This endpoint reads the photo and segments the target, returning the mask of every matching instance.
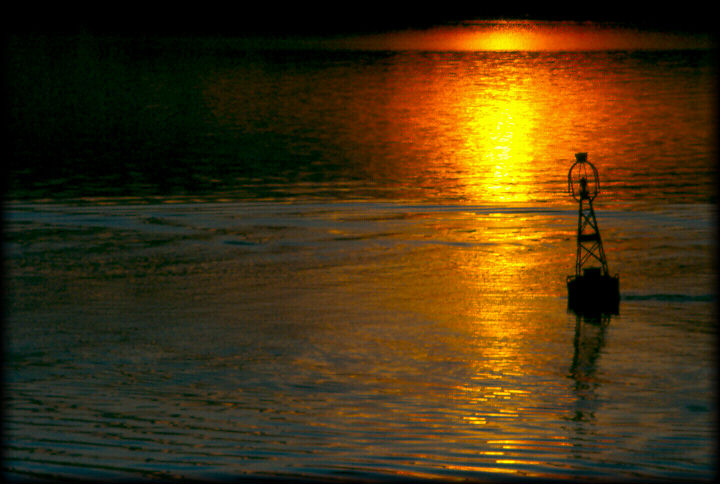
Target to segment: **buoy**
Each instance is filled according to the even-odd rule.
[[[576,153],[576,160],[568,172],[568,188],[570,195],[579,203],[577,234],[577,251],[575,269],[575,274],[567,277],[568,299],[568,307],[578,313],[602,313],[619,314],[619,275],[610,276],[601,237],[592,203],[599,192],[600,185],[597,170],[587,159],[587,153]]]

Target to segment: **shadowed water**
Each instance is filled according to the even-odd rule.
[[[224,51],[182,56],[174,50],[143,51],[85,40],[81,46],[25,65],[10,76],[14,165],[4,212],[4,247],[7,272],[4,473],[10,479],[212,478],[251,477],[364,479],[537,477],[566,479],[709,480],[715,475],[715,335],[713,67],[707,52],[333,52]],[[602,192],[594,202],[611,272],[620,274],[621,314],[591,320],[568,312],[565,282],[574,267],[577,207],[565,191],[574,151],[587,151],[600,172]]]

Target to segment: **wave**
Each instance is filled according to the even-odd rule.
[[[626,294],[622,295],[622,300],[649,301],[676,302],[711,302],[715,301],[715,295],[709,294],[698,295],[678,294],[671,294],[659,293],[657,294]]]

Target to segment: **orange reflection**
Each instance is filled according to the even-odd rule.
[[[414,64],[397,63],[391,66],[390,74],[384,79],[385,85],[392,93],[382,107],[384,126],[372,132],[372,142],[381,142],[392,147],[391,161],[398,161],[392,166],[394,178],[407,180],[417,187],[417,174],[426,174],[433,189],[442,191],[444,195],[457,195],[469,201],[526,204],[532,200],[536,174],[541,167],[533,165],[537,157],[541,117],[535,98],[538,90],[545,88],[534,79],[536,73],[526,59],[502,63],[479,58],[464,61],[456,72],[450,58],[427,63],[427,70],[417,71]]]
[[[414,196],[428,194],[476,203],[567,205],[564,177],[575,152],[589,152],[605,183],[607,173],[614,173],[616,180],[625,178],[636,169],[620,156],[635,158],[650,136],[653,142],[669,146],[660,153],[687,152],[688,145],[696,151],[687,157],[695,163],[678,168],[674,159],[652,160],[660,174],[663,160],[675,170],[695,171],[704,162],[702,148],[714,144],[712,110],[696,107],[715,105],[714,93],[706,88],[708,73],[701,77],[688,72],[668,77],[661,68],[631,58],[604,53],[462,52],[415,52],[383,57],[358,71],[336,62],[309,68],[276,69],[272,63],[242,64],[209,75],[203,95],[217,122],[245,149],[262,145],[241,142],[250,134],[264,143],[269,134],[278,133],[289,158],[307,155],[308,147],[328,154],[327,158],[347,160],[346,166],[362,166],[361,176]],[[392,33],[356,41],[355,48],[431,48],[455,50],[528,48],[542,50],[554,45],[577,49],[618,46],[624,31],[582,25],[523,22],[504,23],[464,25],[426,31]],[[613,201],[609,183],[603,186],[602,204]],[[297,137],[298,132],[310,133],[320,142],[313,146],[307,137]],[[646,96],[661,85],[663,96]],[[665,135],[672,124],[672,136]]]
[[[483,465],[466,465],[446,464],[444,467],[450,470],[455,470],[463,472],[472,472],[495,473],[523,476],[524,478],[548,477],[544,474],[539,472],[533,472],[522,469],[514,469],[510,467],[495,467]],[[498,464],[503,463],[498,460]]]
[[[416,63],[399,60],[385,80],[392,85],[392,95],[383,106],[385,126],[372,134],[384,136],[386,145],[392,147],[393,174],[413,187],[419,186],[417,175],[426,175],[432,188],[442,194],[476,202],[556,205],[567,207],[564,178],[575,152],[586,151],[597,164],[604,182],[609,182],[608,173],[620,180],[635,169],[626,158],[638,156],[632,146],[667,131],[667,121],[672,119],[674,137],[663,137],[663,143],[702,147],[711,145],[712,110],[690,109],[685,93],[696,92],[712,106],[712,93],[705,92],[695,77],[678,76],[670,78],[654,67],[637,65],[635,60],[617,60],[605,53],[560,55],[517,53],[487,55],[480,53],[458,56],[437,54],[435,58],[427,55]],[[608,76],[608,71],[622,66],[624,61],[633,69],[642,68],[641,75],[627,83],[622,75]],[[613,202],[612,186],[607,183],[600,203],[607,204]],[[642,94],[656,89],[659,82],[665,89],[662,99]],[[669,152],[687,150],[673,146]],[[641,127],[638,119],[648,120]]]
[[[458,109],[466,111],[470,114],[462,118],[465,122],[459,124],[458,129],[461,133],[470,152],[477,156],[463,159],[466,171],[471,175],[479,175],[477,183],[469,183],[470,197],[488,199],[497,202],[527,202],[529,198],[527,190],[521,188],[529,186],[528,172],[525,167],[531,160],[533,146],[531,134],[535,117],[531,105],[523,99],[519,87],[510,84],[507,90],[476,92],[491,101],[477,102],[471,97],[462,99]]]

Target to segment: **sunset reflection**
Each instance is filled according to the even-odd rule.
[[[532,108],[522,97],[519,86],[508,86],[508,90],[485,90],[475,94],[485,99],[465,98],[466,106],[457,106],[470,114],[463,119],[467,122],[457,127],[462,132],[470,151],[474,156],[463,159],[469,182],[469,189],[474,192],[473,197],[489,198],[497,202],[524,202],[529,199],[527,192],[528,183],[526,166],[531,160],[533,145],[531,136],[534,120]],[[470,180],[479,175],[479,183],[474,183]]]
[[[603,203],[611,203],[616,196],[614,179],[631,179],[638,165],[627,161],[648,155],[639,149],[639,129],[664,147],[659,156],[682,149],[689,162],[673,169],[687,175],[706,165],[701,156],[703,147],[711,145],[714,121],[707,110],[699,110],[686,102],[688,95],[714,106],[713,94],[703,89],[696,76],[710,76],[712,72],[683,71],[683,75],[668,78],[656,63],[641,56],[603,52],[549,54],[545,52],[416,52],[405,55],[385,54],[362,54],[367,63],[357,69],[342,62],[322,61],[305,68],[300,56],[283,69],[271,58],[247,64],[220,66],[204,78],[203,99],[218,131],[211,134],[225,141],[218,149],[257,161],[252,172],[262,174],[278,163],[292,176],[360,181],[396,192],[399,196],[453,199],[476,203],[567,205],[564,176],[574,152],[588,152],[602,174],[613,174],[605,179]],[[643,72],[631,82],[622,82],[607,76],[610,68],[622,79],[627,68]],[[667,170],[662,170],[648,183],[675,183]],[[674,158],[655,158],[653,166],[673,165]],[[662,89],[662,97],[643,96],[643,92]],[[671,123],[673,136],[657,136]],[[465,36],[467,28],[453,30],[455,38]],[[628,197],[636,196],[627,190],[616,192]]]

